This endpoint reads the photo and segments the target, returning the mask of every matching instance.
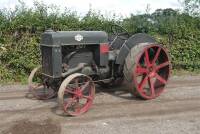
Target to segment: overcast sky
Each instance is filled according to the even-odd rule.
[[[151,11],[152,12],[159,8],[163,9],[167,8],[171,8],[175,9],[180,8],[180,2],[177,1],[179,0],[42,0],[43,2],[47,4],[53,4],[57,5],[62,9],[64,9],[64,7],[67,7],[78,12],[80,15],[84,15],[89,9],[89,8],[91,4],[92,9],[99,11],[104,14],[115,13],[120,14],[124,16],[129,16],[130,13],[135,13],[133,14],[140,13],[144,13],[146,8],[149,3]],[[0,8],[11,8],[13,9],[18,2],[18,0],[0,0]],[[33,5],[33,1],[35,0],[24,0],[26,4],[30,7]]]

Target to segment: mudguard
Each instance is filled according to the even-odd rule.
[[[118,55],[116,60],[116,64],[120,64],[123,65],[126,57],[127,57],[128,54],[132,47],[133,47],[138,44],[143,43],[147,43],[145,42],[152,43],[156,43],[156,40],[152,37],[144,33],[138,33],[136,34],[135,34],[128,39],[123,45],[120,49],[120,51]]]

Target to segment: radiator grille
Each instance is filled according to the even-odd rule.
[[[43,46],[41,47],[42,57],[42,69],[43,73],[51,76],[53,75],[53,71],[52,58],[52,48],[50,47]]]

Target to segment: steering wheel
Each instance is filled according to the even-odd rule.
[[[124,40],[125,40],[130,37],[130,35],[128,31],[124,28],[121,26],[117,24],[112,24],[111,27],[111,32],[115,34],[113,35],[115,35]]]

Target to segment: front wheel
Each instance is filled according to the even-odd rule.
[[[42,75],[41,71],[41,67],[40,66],[35,68],[34,68],[29,76],[28,80],[29,92],[31,94],[37,99],[41,100],[45,100],[50,99],[56,96],[56,91],[51,87],[49,81],[48,83],[48,79],[47,79]]]
[[[64,112],[72,116],[77,116],[87,112],[92,105],[94,99],[95,93],[95,87],[94,83],[90,77],[86,75],[78,73],[76,73],[67,77],[62,83],[59,89],[58,94],[58,100],[59,106],[63,108]]]

